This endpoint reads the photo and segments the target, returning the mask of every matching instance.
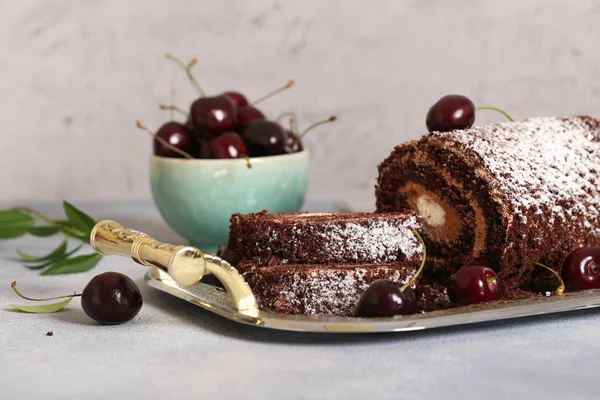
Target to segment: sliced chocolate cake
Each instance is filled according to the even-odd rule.
[[[412,213],[282,213],[270,214],[262,212],[248,215],[236,214],[232,216],[228,247],[221,249],[221,256],[236,266],[251,287],[261,308],[283,313],[296,314],[322,314],[346,316],[354,316],[359,298],[371,283],[379,279],[386,279],[400,284],[408,282],[415,274],[423,255],[422,246],[411,229],[421,230],[418,218]]]
[[[231,219],[229,242],[229,249],[235,253],[239,259],[251,261],[255,266],[278,264],[367,263],[379,263],[418,259],[422,251],[421,246],[409,227],[420,230],[420,224],[414,213],[282,213],[270,214],[262,212],[255,214],[234,214]]]
[[[402,263],[393,262],[378,264],[294,264],[276,265],[265,267],[245,267],[243,276],[252,289],[261,308],[268,309],[278,313],[295,314],[316,314],[346,316],[354,316],[360,297],[371,283],[379,279],[386,279],[399,284],[407,283],[416,273],[415,267],[406,262]]]
[[[391,155],[380,164],[376,189],[377,211],[383,213],[412,210],[422,217],[428,253],[439,260],[432,277],[446,276],[462,263],[473,260],[483,261],[498,271],[505,297],[519,297],[519,288],[528,286],[534,269],[533,262],[537,261],[558,269],[569,252],[580,246],[600,244],[600,193],[597,186],[600,182],[600,121],[589,117],[532,118],[521,121],[478,126],[469,129],[429,134],[419,140],[397,146]]]

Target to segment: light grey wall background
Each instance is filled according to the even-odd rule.
[[[150,198],[146,162],[151,150],[150,138],[133,126],[136,118],[155,128],[168,116],[156,106],[167,101],[171,87],[179,92],[179,104],[186,107],[194,94],[183,73],[163,57],[168,51],[185,59],[198,57],[197,76],[211,93],[235,88],[255,97],[294,78],[297,87],[262,105],[271,116],[290,109],[298,113],[302,126],[336,112],[340,122],[313,132],[307,142],[314,155],[309,196],[360,199],[372,197],[376,166],[397,143],[423,135],[425,115],[431,103],[449,92],[467,94],[479,104],[492,104],[504,108],[518,118],[536,115],[600,114],[600,0],[503,0],[491,1],[459,0],[220,0],[45,1],[41,0],[4,0],[0,6],[0,94],[0,172],[2,201],[121,199]],[[478,123],[502,118],[488,113],[478,118]]]

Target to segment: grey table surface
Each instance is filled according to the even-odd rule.
[[[206,398],[225,399],[401,399],[590,399],[599,397],[598,360],[600,356],[600,313],[592,310],[454,328],[393,334],[351,335],[299,334],[239,325],[146,286],[143,280],[144,268],[126,259],[107,256],[93,271],[77,275],[44,276],[23,267],[15,258],[15,248],[43,254],[61,239],[26,238],[0,242],[0,399],[202,399]],[[129,323],[117,326],[99,326],[85,315],[76,299],[63,311],[47,315],[24,314],[10,310],[9,303],[24,303],[10,289],[10,281],[17,280],[23,292],[49,296],[81,290],[93,275],[109,270],[124,272],[137,282],[144,296],[144,306],[136,318]],[[112,218],[127,226],[144,231],[162,240],[179,243],[184,242],[165,225],[152,203],[81,204],[95,218]],[[326,210],[330,204],[308,202],[307,209]],[[59,216],[59,207],[43,207],[52,214]]]

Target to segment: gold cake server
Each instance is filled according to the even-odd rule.
[[[114,255],[130,257],[139,264],[156,268],[168,274],[173,281],[184,287],[193,285],[201,280],[206,271],[212,273],[223,285],[231,298],[232,308],[248,316],[256,316],[258,312],[258,306],[252,291],[238,271],[227,262],[215,256],[205,254],[195,247],[162,243],[141,232],[126,228],[114,221],[106,220],[97,223],[91,233],[90,238],[90,243],[95,251],[103,255]]]

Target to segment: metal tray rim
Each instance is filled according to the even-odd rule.
[[[403,332],[472,324],[579,310],[600,307],[600,290],[592,290],[570,293],[560,296],[541,297],[532,299],[502,301],[398,317],[369,319],[363,318],[320,315],[290,315],[273,313],[262,309],[256,314],[247,314],[237,311],[230,306],[227,293],[213,286],[200,282],[190,287],[182,287],[172,280],[169,275],[155,268],[145,273],[145,281],[149,286],[175,296],[230,320],[243,324],[279,330],[302,332],[341,333],[366,333]]]

